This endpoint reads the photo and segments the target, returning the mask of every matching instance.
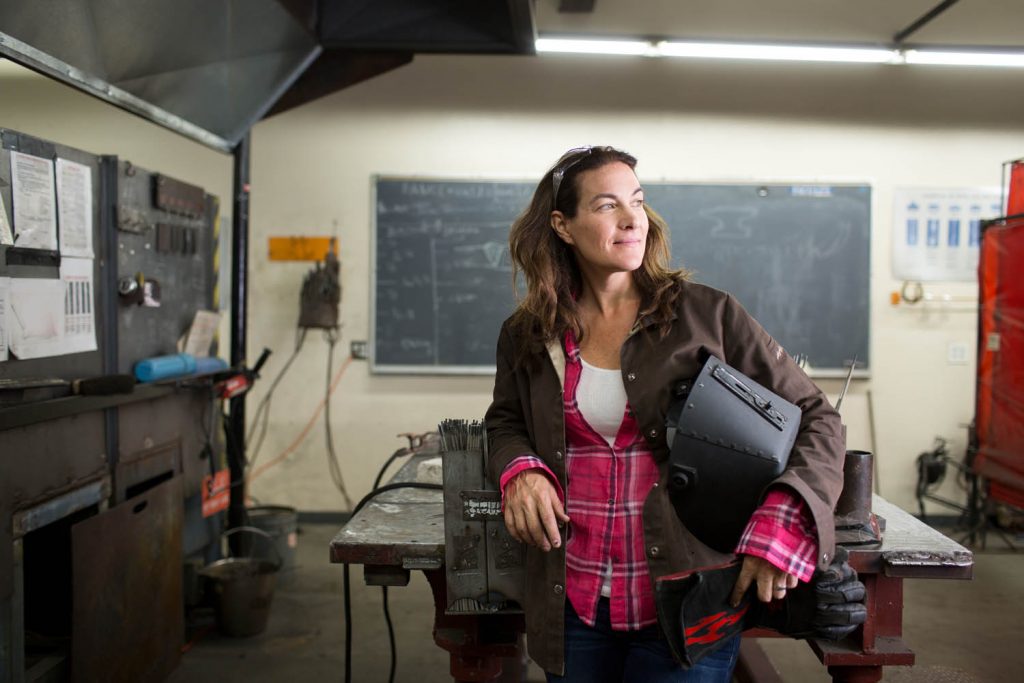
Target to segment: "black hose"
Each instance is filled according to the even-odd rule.
[[[382,479],[389,466],[398,458],[404,456],[411,455],[416,452],[410,448],[403,448],[394,452],[383,465],[379,471],[376,477],[371,490],[376,490],[380,485]]]
[[[351,621],[350,588],[350,565],[345,563],[343,569],[343,590],[345,633],[345,683],[351,683],[351,662],[352,644]]]
[[[384,616],[387,624],[390,647],[390,656],[389,683],[394,683],[396,670],[396,661],[397,657],[394,631],[388,608],[388,590],[387,586],[382,586],[382,600]]]
[[[438,484],[415,482],[397,482],[382,486],[368,493],[355,507],[352,513],[353,518],[358,511],[373,498],[381,493],[393,490],[405,488],[409,488],[431,490],[443,490],[443,486]]]

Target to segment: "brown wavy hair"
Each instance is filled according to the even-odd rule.
[[[571,247],[562,241],[551,226],[551,212],[557,209],[570,219],[576,216],[580,199],[578,181],[581,174],[619,161],[635,171],[637,159],[626,152],[609,147],[591,147],[571,150],[561,157],[542,177],[527,208],[513,223],[508,241],[513,265],[513,282],[519,303],[513,317],[513,326],[535,344],[543,344],[562,337],[567,329],[572,329],[579,341],[585,334],[577,301],[582,285],[581,273]],[[651,316],[663,337],[669,331],[672,309],[680,290],[679,284],[690,276],[687,270],[670,268],[670,233],[666,222],[646,203],[644,208],[649,221],[645,252],[641,266],[632,274],[642,296],[639,317]],[[518,285],[520,273],[525,276],[526,296],[520,296]],[[555,198],[553,176],[562,175]]]

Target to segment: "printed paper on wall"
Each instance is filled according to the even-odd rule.
[[[1000,188],[954,188],[950,189],[897,189],[894,194],[894,216],[892,232],[892,263],[893,277],[900,280],[976,282],[980,237],[980,224],[982,220],[998,217],[1002,214]]]
[[[58,245],[57,236],[57,223],[54,178],[54,164],[51,160],[13,151],[10,155],[12,185],[14,242],[17,247],[56,250]]]
[[[62,255],[89,258],[94,256],[92,240],[93,224],[92,177],[90,167],[63,159],[57,159],[56,164],[56,177],[57,201],[59,221],[60,249]]]

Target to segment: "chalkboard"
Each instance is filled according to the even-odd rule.
[[[864,186],[752,184],[748,185],[693,185],[645,184],[645,200],[666,218],[671,230],[673,262],[693,270],[694,280],[730,292],[792,354],[806,354],[817,376],[846,375],[845,365],[856,355],[859,369],[869,368],[870,187]]]
[[[671,227],[673,263],[694,270],[694,280],[731,292],[791,354],[807,354],[816,376],[844,375],[844,364],[856,354],[863,372],[869,367],[870,187],[858,185],[700,184],[644,183],[648,203],[663,216]],[[376,178],[371,367],[377,373],[485,374],[493,371],[495,343],[500,325],[515,307],[507,242],[509,226],[528,203],[536,183],[522,182],[384,178]]]
[[[527,183],[477,181],[473,182],[379,179],[376,185],[376,204],[373,363],[374,371],[480,373],[494,372],[495,344],[500,325],[513,309],[512,267],[508,251],[509,225],[528,203],[533,188]]]

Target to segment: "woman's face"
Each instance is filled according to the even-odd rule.
[[[633,170],[625,163],[615,162],[581,173],[577,178],[579,190],[579,203],[575,217],[569,218],[559,211],[552,212],[552,226],[562,240],[573,247],[582,269],[594,268],[604,272],[633,271],[640,267],[644,256],[649,221],[645,212],[643,191]]]

